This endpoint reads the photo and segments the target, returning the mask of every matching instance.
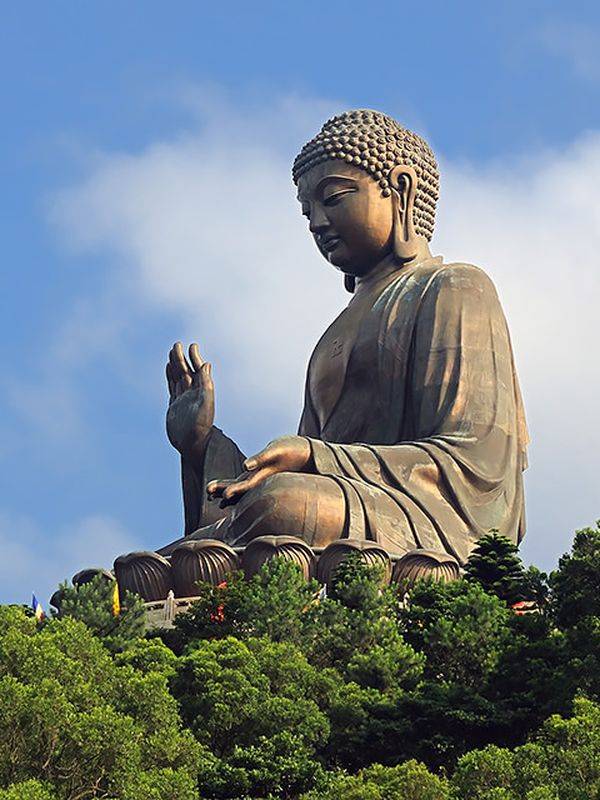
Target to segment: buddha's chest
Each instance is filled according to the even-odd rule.
[[[364,341],[363,323],[367,309],[364,304],[357,303],[351,305],[339,316],[322,337],[316,348],[311,360],[309,379],[310,392],[313,406],[322,428],[329,418],[344,392],[348,391],[350,381],[355,389],[368,379],[368,363],[367,352],[369,343]]]

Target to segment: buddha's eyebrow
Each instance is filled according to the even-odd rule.
[[[329,183],[334,182],[340,182],[340,181],[349,185],[356,185],[356,180],[345,175],[330,174],[320,180],[315,188],[314,194],[321,192]],[[297,198],[300,203],[304,202],[304,196],[298,191]]]
[[[320,191],[330,182],[337,182],[341,181],[348,184],[355,184],[356,182],[353,178],[343,175],[330,174],[321,179],[317,185],[316,191]]]

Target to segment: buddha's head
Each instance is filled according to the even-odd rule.
[[[390,254],[400,263],[409,262],[422,252],[433,235],[436,202],[439,194],[439,175],[435,157],[425,141],[382,113],[368,110],[346,112],[327,121],[317,135],[304,146],[294,162],[293,175],[303,213],[308,217],[310,230],[320,251],[328,261],[347,275],[346,285],[351,289],[353,278],[365,275]]]

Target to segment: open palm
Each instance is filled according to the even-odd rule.
[[[169,394],[169,403],[166,420],[167,435],[172,445],[184,456],[190,458],[201,455],[214,422],[214,385],[212,379],[210,363],[204,361],[201,357],[196,342],[189,346],[189,361],[185,354],[181,342],[177,342],[170,351],[166,371]]]

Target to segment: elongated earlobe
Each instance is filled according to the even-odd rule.
[[[404,172],[398,176],[397,186],[392,186],[391,195],[393,214],[393,248],[396,259],[400,262],[406,262],[414,259],[418,251],[418,243],[413,221],[414,199],[416,184],[416,175],[411,171]]]
[[[355,276],[346,274],[344,277],[344,285],[347,291],[353,294],[355,290],[356,280]]]

